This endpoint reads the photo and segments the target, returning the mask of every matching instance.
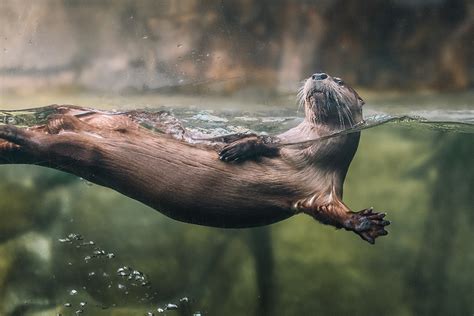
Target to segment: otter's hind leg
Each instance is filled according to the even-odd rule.
[[[301,201],[297,202],[295,206],[298,211],[303,212],[310,215],[321,223],[330,225],[350,231],[354,232],[369,243],[374,244],[377,237],[386,235],[389,233],[384,228],[390,224],[390,221],[384,220],[385,213],[374,212],[372,208],[365,209],[359,212],[352,212],[343,202],[336,200],[330,203],[321,205],[317,205],[311,199]]]

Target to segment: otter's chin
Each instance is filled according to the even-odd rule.
[[[325,94],[321,91],[315,91],[311,94],[311,98],[312,97],[316,99],[323,99],[325,98]]]
[[[307,94],[306,99],[308,102],[313,103],[315,102],[319,104],[322,102],[326,102],[326,94],[323,92],[319,90],[313,90]]]
[[[325,107],[327,102],[328,102],[327,97],[327,96],[324,92],[320,91],[312,91],[307,97],[306,99],[313,111],[323,108],[321,107]]]

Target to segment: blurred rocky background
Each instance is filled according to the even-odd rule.
[[[468,0],[329,0],[307,1],[273,0],[213,1],[183,0],[179,1],[127,0],[82,1],[78,0],[41,0],[35,1],[1,0],[0,8],[0,93],[36,93],[45,89],[68,88],[92,91],[135,92],[206,90],[205,92],[231,93],[242,89],[271,92],[293,91],[300,81],[315,71],[321,70],[341,77],[354,85],[371,89],[401,90],[458,90],[472,88],[474,83],[472,36],[474,32],[474,3]]]

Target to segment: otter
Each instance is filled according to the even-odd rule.
[[[340,79],[324,73],[316,73],[307,79],[299,94],[304,105],[305,117],[301,124],[281,134],[273,136],[250,134],[238,134],[206,139],[198,138],[187,130],[178,120],[166,112],[149,113],[141,111],[109,112],[68,105],[48,106],[49,115],[45,124],[24,128],[8,125],[0,125],[0,164],[34,164],[69,172],[97,184],[108,187],[143,203],[176,220],[201,225],[228,228],[254,227],[275,223],[300,213],[307,214],[322,223],[354,232],[372,245],[377,237],[387,235],[385,227],[391,223],[383,218],[387,214],[376,212],[371,208],[354,213],[342,202],[343,184],[350,164],[358,147],[360,131],[329,137],[324,137],[362,123],[362,107],[364,103],[356,91]]]

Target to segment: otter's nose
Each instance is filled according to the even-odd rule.
[[[317,74],[313,74],[311,78],[314,80],[323,80],[329,77],[328,76],[326,73],[315,73]]]

